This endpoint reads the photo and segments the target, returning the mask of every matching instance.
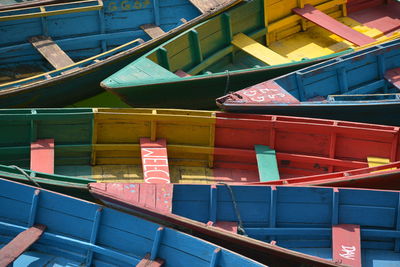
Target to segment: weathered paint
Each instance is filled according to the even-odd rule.
[[[140,138],[141,156],[143,172],[144,180],[147,183],[171,183],[170,173],[169,169],[168,164],[167,143],[165,139],[160,139],[153,141],[149,138]]]
[[[361,251],[360,230],[360,226],[352,224],[341,224],[332,226],[332,248],[333,260],[336,262],[354,267],[361,267]]]
[[[232,91],[260,82],[335,56],[353,51],[359,47],[293,13],[292,9],[301,5],[302,1],[267,1],[255,0],[239,6],[204,23],[200,24],[157,47],[106,79],[101,84],[103,88],[118,95],[123,101],[132,106],[190,108],[194,106],[205,109],[214,107],[213,99]],[[366,46],[382,43],[400,35],[396,33],[391,36],[386,36],[379,30],[365,26],[346,16],[345,7],[346,1],[340,0],[314,1],[310,3],[332,20],[337,20],[336,24],[347,25],[347,31],[356,32],[370,41],[378,40]],[[192,76],[181,77],[175,74],[179,70]],[[142,71],[149,68],[158,70],[151,73]],[[275,56],[263,57],[267,51]],[[267,14],[262,14],[265,9]],[[209,33],[213,28],[213,34]]]

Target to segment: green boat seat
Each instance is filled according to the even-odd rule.
[[[278,167],[277,163],[275,150],[271,149],[267,146],[261,145],[255,145],[255,149],[260,180],[262,182],[279,180],[280,178]]]

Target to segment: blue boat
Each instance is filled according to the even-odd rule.
[[[20,9],[0,11],[0,107],[62,107],[103,92],[99,85],[100,81],[118,70],[149,49],[184,30],[240,1],[241,0],[221,0],[204,3],[200,1],[178,0],[154,1],[146,0],[86,0],[80,1]]]
[[[166,186],[156,185],[150,190],[146,184],[90,184],[91,193],[106,204],[135,212],[144,213],[201,232],[206,235],[214,236],[237,245],[246,246],[267,256],[272,247],[291,250],[295,253],[303,253],[345,265],[371,267],[400,265],[400,192],[359,189],[313,187],[280,186],[194,185],[175,184]],[[144,199],[154,200],[156,196],[160,196],[161,191],[168,195],[152,204]],[[136,192],[129,192],[123,187],[127,187]]]
[[[13,261],[13,266],[166,266],[217,266],[265,266],[261,264],[202,240],[121,212],[106,208],[96,204],[69,197],[61,194],[5,180],[0,179],[0,255],[0,266],[6,266]]]
[[[217,99],[217,105],[226,111],[262,113],[323,118],[394,125],[400,125],[399,117],[391,114],[397,114],[400,110],[400,40],[396,40],[346,55],[269,80],[226,95]]]

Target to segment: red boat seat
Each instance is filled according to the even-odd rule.
[[[164,260],[160,258],[156,258],[154,261],[150,260],[150,255],[148,252],[143,259],[135,266],[138,267],[161,267],[164,263],[165,262]]]
[[[31,143],[30,165],[30,169],[37,172],[42,172],[52,174],[54,174],[54,139],[40,139],[35,142]]]
[[[170,183],[170,177],[166,144],[166,139],[159,139],[155,141],[151,141],[150,138],[140,138],[140,142],[142,163],[144,177],[143,178],[146,183]]]
[[[331,32],[356,45],[361,46],[369,44],[376,41],[375,39],[363,34],[359,32],[336,20],[328,15],[313,7],[312,5],[307,4],[302,8],[294,8],[293,12],[302,17],[309,20],[319,26]]]
[[[348,265],[354,267],[361,267],[361,251],[360,230],[360,226],[351,224],[340,224],[332,226],[332,257],[334,261],[341,264]]]
[[[46,229],[46,225],[35,225],[17,235],[15,238],[6,245],[0,249],[0,266],[7,266],[17,259],[20,255],[26,251],[29,247],[39,239]]]
[[[388,70],[387,70],[384,76],[387,81],[393,84],[393,86],[400,90],[400,68],[396,68]]]

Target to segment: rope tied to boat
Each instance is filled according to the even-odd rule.
[[[223,183],[218,183],[216,184],[224,185],[227,187],[230,193],[231,198],[233,205],[238,221],[238,228],[237,230],[238,234],[246,236],[248,236],[243,226],[242,220],[238,207],[234,193],[232,189],[229,184]]]
[[[37,187],[42,188],[33,178],[34,177],[32,177],[25,172],[26,171],[21,168],[15,165],[11,165],[8,167],[11,167],[17,170],[23,174],[27,179],[37,186]]]
[[[226,84],[225,88],[224,95],[226,95],[229,89],[230,75],[229,70],[225,70],[226,75],[227,79],[226,80]]]

